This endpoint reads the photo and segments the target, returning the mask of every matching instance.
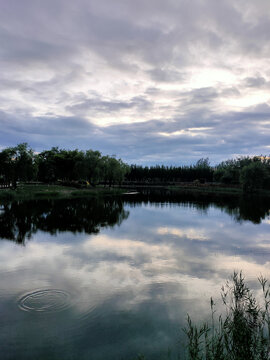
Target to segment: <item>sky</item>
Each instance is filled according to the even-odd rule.
[[[36,152],[56,146],[67,149],[92,149],[101,151],[105,155],[115,155],[128,163],[177,165],[193,163],[199,159],[208,157],[212,165],[232,157],[250,155],[270,155],[270,5],[269,0],[107,0],[0,0],[0,149],[26,141]]]

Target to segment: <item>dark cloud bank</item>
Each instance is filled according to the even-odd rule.
[[[38,151],[56,145],[64,148],[97,149],[108,154],[115,154],[130,163],[153,164],[157,163],[182,164],[196,161],[199,157],[209,157],[212,163],[238,155],[269,154],[270,98],[270,68],[269,63],[270,47],[268,37],[270,31],[269,6],[268,1],[231,1],[199,0],[191,1],[113,1],[54,1],[13,0],[0,2],[0,65],[2,70],[0,76],[0,147],[7,147],[26,141]]]

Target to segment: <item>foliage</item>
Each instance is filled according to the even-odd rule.
[[[215,316],[214,303],[211,297],[212,324],[205,323],[201,326],[194,325],[189,316],[187,320],[187,326],[184,330],[187,336],[188,341],[187,348],[187,358],[190,360],[265,360],[270,359],[269,349],[270,347],[270,316],[269,312],[270,300],[270,289],[266,279],[260,276],[259,281],[262,287],[264,303],[261,307],[245,282],[242,273],[235,272],[232,277],[231,281],[227,282],[221,293],[223,303],[226,309],[226,314],[225,319],[220,315],[216,323]]]
[[[56,147],[54,147],[50,150],[44,151],[37,155],[38,169],[38,179],[45,182],[54,182],[58,179],[67,180],[78,180],[81,174],[85,175],[84,174],[80,167],[81,163],[85,160],[84,158],[84,154],[82,151],[74,150],[60,150]]]
[[[48,191],[48,198],[44,198],[36,202],[36,196],[31,200],[20,201],[16,200],[10,203],[2,203],[0,218],[0,238],[8,239],[23,244],[28,240],[39,230],[48,232],[55,235],[58,231],[64,231],[81,232],[90,234],[94,233],[97,234],[101,227],[112,227],[117,224],[120,225],[122,221],[128,218],[129,212],[124,209],[123,202],[118,197],[104,196],[95,196],[91,197],[91,201],[84,196],[79,201],[75,198],[59,199],[55,202],[55,193],[50,200],[49,198],[51,191]],[[40,195],[45,193],[43,191]]]
[[[37,154],[25,143],[4,149],[0,152],[0,183],[15,183],[18,181],[29,181],[36,180],[48,183],[53,183],[60,181],[71,186],[73,182],[86,181],[95,186],[101,183],[111,186],[115,184],[120,184],[125,180],[130,182],[152,184],[182,182],[191,182],[202,183],[215,181],[227,184],[241,184],[245,192],[251,192],[259,188],[265,188],[270,189],[270,159],[267,157],[242,157],[225,161],[215,167],[211,167],[208,158],[201,158],[194,165],[186,166],[166,166],[162,165],[148,166],[133,165],[129,166],[122,161],[114,156],[103,156],[101,152],[90,149],[86,151],[61,149],[54,147]]]
[[[208,158],[204,159],[199,159],[195,165],[185,166],[170,166],[158,165],[149,167],[145,167],[136,165],[131,165],[129,174],[127,176],[128,181],[137,181],[151,183],[160,182],[179,181],[190,182],[198,179],[209,182],[213,181],[213,176],[214,170],[210,166],[209,159]]]
[[[25,181],[30,180],[36,177],[37,170],[37,166],[33,150],[25,143],[21,143],[15,147],[10,147],[5,149],[0,152],[0,164],[1,174],[4,181],[8,182],[12,181],[14,183],[18,180]]]
[[[210,165],[209,158],[202,158],[198,160],[195,165],[196,168],[207,169],[211,168],[210,167]]]
[[[88,179],[92,185],[96,185],[103,177],[103,159],[100,152],[98,151],[89,150],[85,152],[85,157],[83,161],[84,170],[83,177],[84,178]]]
[[[268,177],[269,176],[267,170],[266,165],[260,162],[256,161],[257,162],[253,162],[248,165],[244,166],[241,170],[240,175],[240,182],[242,185],[244,192],[253,192],[257,189],[261,188]]]
[[[220,163],[215,170],[214,175],[214,180],[226,184],[241,184],[245,192],[253,192],[254,190],[262,187],[267,188],[269,187],[270,173],[270,161],[269,157],[258,156],[256,157],[240,157],[236,159],[228,160]]]
[[[128,172],[128,167],[127,165],[123,163],[121,159],[118,160],[113,157],[108,157],[108,156],[103,158],[104,164],[104,175],[106,183],[108,180],[109,186],[110,186],[116,183],[121,183],[124,179],[125,174]]]
[[[23,143],[13,147],[4,149],[0,153],[0,181],[3,183],[22,181],[38,180],[47,183],[53,183],[59,180],[71,185],[72,182],[82,180],[87,181],[94,186],[101,182],[107,182],[110,186],[116,183],[121,183],[129,170],[129,166],[120,159],[108,156],[103,156],[99,151],[89,150],[85,151],[60,149],[57,147],[52,147],[51,150],[46,150],[38,154],[34,154],[33,150],[29,148],[27,144]]]

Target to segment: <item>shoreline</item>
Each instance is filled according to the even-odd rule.
[[[58,185],[40,184],[36,185],[19,185],[17,189],[14,190],[10,189],[0,189],[0,200],[8,200],[6,201],[29,199],[60,199],[92,197],[107,196],[113,196],[128,195],[128,193],[134,191],[139,193],[145,191],[168,191],[171,195],[194,194],[205,196],[209,195],[214,196],[242,197],[243,196],[261,196],[270,197],[270,190],[259,190],[255,193],[245,195],[240,187],[229,187],[208,185],[196,186],[192,184],[185,184],[183,185],[143,185],[137,184],[110,187],[92,187],[79,189],[75,187],[73,187]]]
[[[106,196],[118,196],[127,190],[126,189],[112,188],[86,188],[80,189],[72,187],[57,185],[41,184],[43,185],[20,185],[16,190],[8,189],[0,189],[0,200],[5,200],[9,201],[18,200],[25,200],[29,199],[33,200],[46,199],[67,199],[91,197]]]
[[[157,191],[158,190],[163,190],[170,191],[172,195],[174,192],[176,195],[187,194],[200,194],[204,196],[210,195],[213,196],[217,195],[239,197],[246,196],[244,197],[253,196],[261,196],[270,197],[270,190],[260,189],[256,192],[250,193],[244,193],[241,187],[235,186],[234,187],[230,186],[208,184],[198,185],[184,183],[181,185],[139,185],[141,184],[135,185],[136,184],[130,185],[125,185],[120,188],[128,189],[136,191],[149,190]]]

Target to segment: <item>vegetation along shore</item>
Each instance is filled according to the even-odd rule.
[[[22,143],[16,146],[3,149],[0,153],[0,198],[14,198],[52,196],[68,197],[73,196],[89,196],[105,194],[120,194],[127,188],[164,187],[171,191],[182,192],[193,192],[237,195],[255,193],[270,195],[270,158],[266,156],[241,157],[224,161],[217,165],[211,166],[208,159],[199,159],[195,164],[187,166],[171,166],[157,165],[153,166],[129,165],[114,156],[102,155],[99,151],[89,150],[84,151],[60,149],[56,147],[37,153],[26,144]],[[107,190],[114,187],[123,188],[123,190]]]

